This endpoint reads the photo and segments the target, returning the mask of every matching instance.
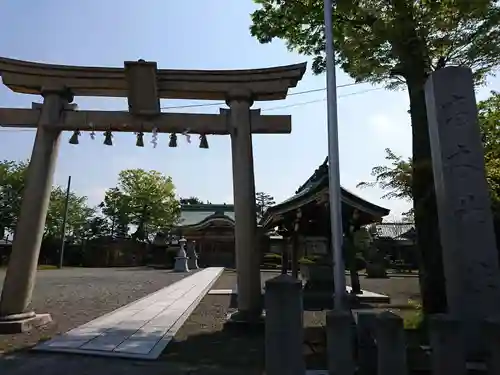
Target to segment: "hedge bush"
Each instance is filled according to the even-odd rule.
[[[282,261],[282,256],[279,254],[272,253],[268,253],[263,255],[263,264],[270,264],[277,265],[281,265]]]

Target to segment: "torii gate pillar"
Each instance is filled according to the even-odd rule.
[[[11,333],[27,331],[33,327],[49,323],[51,319],[50,314],[36,314],[32,311],[26,311],[31,299],[34,286],[39,255],[50,197],[61,131],[53,126],[61,121],[61,117],[66,106],[71,100],[64,90],[54,91],[43,91],[44,100],[38,125],[25,185],[19,218],[4,284],[0,301],[0,333]]]
[[[232,156],[233,186],[235,217],[235,245],[237,277],[237,299],[238,311],[230,317],[230,321],[237,322],[257,322],[261,319],[262,307],[262,299],[260,271],[260,250],[258,247],[257,228],[254,170],[252,143],[250,107],[253,103],[251,92],[243,90],[230,92],[227,102],[230,110],[221,110],[228,116],[230,129]]]

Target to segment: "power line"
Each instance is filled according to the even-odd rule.
[[[295,103],[287,105],[279,106],[268,108],[262,108],[261,111],[271,111],[288,108],[302,106],[322,102],[326,101],[326,97],[321,99],[319,99],[303,102]],[[350,93],[337,96],[338,98],[342,98],[366,93],[369,92],[384,89],[381,87],[377,88],[373,88]],[[34,131],[37,129],[17,129],[9,128],[1,129],[0,127],[0,132],[13,132]],[[199,106],[209,106],[220,105],[220,103],[211,103],[213,104],[193,105],[173,107],[167,107],[171,109],[176,109],[192,107]],[[296,94],[302,94],[311,92],[322,91],[327,90],[323,88],[324,89],[317,89],[295,93]],[[352,86],[357,84],[348,84]],[[346,87],[344,85],[338,87]],[[292,93],[288,96],[293,95]]]
[[[224,102],[215,102],[217,103],[193,104],[189,105],[175,106],[161,107],[161,109],[172,109],[193,108],[199,107],[218,106],[227,104]],[[318,89],[314,89],[297,92],[291,93],[286,96],[290,96],[306,94],[317,92],[324,91],[327,89],[325,88],[316,88]],[[349,87],[361,84],[364,84],[362,83],[355,83],[357,82],[353,83],[338,85],[337,88]]]
[[[269,111],[281,109],[288,108],[305,105],[321,102],[326,101],[326,97],[321,99],[313,100],[311,101],[303,102],[287,105],[280,106],[269,108],[262,108],[261,111]],[[342,95],[339,95],[338,98],[341,98],[350,96],[355,95],[362,94],[373,91],[382,89],[384,88],[371,88],[373,89],[369,89],[351,93]]]

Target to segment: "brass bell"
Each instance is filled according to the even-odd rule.
[[[111,131],[107,131],[104,133],[105,139],[103,143],[104,145],[113,146],[112,139],[113,136]]]
[[[137,136],[136,146],[139,147],[144,147],[144,142],[143,138],[144,134],[143,132],[139,132],[135,135]]]
[[[79,130],[75,130],[72,135],[69,141],[69,145],[70,144],[76,145],[79,144],[79,138],[78,138],[81,134]]]
[[[177,147],[177,137],[176,133],[172,133],[170,136],[169,147]]]
[[[206,149],[208,149],[209,148],[207,139],[206,135],[202,134],[201,136],[200,134],[200,143],[199,148]]]

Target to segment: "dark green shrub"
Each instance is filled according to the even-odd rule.
[[[277,269],[281,268],[281,265],[276,264],[272,263],[264,263],[262,266],[263,269]]]
[[[268,253],[263,256],[263,264],[268,264],[281,265],[282,261],[282,257],[280,254]]]

